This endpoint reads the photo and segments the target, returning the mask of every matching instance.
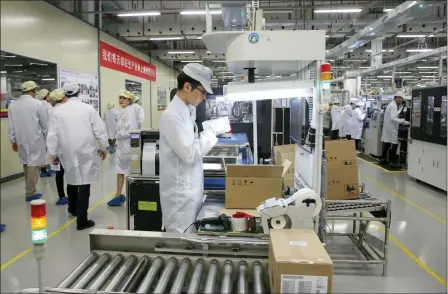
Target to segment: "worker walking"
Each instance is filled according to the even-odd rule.
[[[404,93],[398,92],[394,95],[394,99],[387,106],[384,114],[384,118],[382,134],[381,140],[382,144],[382,158],[379,164],[389,164],[393,168],[399,168],[396,161],[396,156],[398,145],[398,138],[399,124],[408,125],[410,124],[409,121],[405,121],[405,119],[399,117],[399,115],[402,110],[402,104],[404,100]]]
[[[117,124],[119,120],[120,116],[120,114],[116,108],[115,109],[115,104],[111,102],[110,101],[107,105],[107,109],[104,114],[104,117],[103,117],[108,135],[108,142],[109,144],[108,149],[110,153],[114,153],[115,151],[116,139],[116,134]]]
[[[38,180],[40,167],[46,162],[46,156],[45,141],[48,130],[48,114],[47,110],[40,101],[33,99],[37,91],[37,84],[32,81],[28,81],[22,84],[22,96],[8,107],[8,122],[9,126],[8,135],[13,151],[19,153],[20,162],[23,166],[25,178],[26,190],[25,198],[27,202],[41,198],[42,194],[36,192],[36,185]]]
[[[363,123],[365,115],[362,110],[362,107],[365,105],[361,102],[357,102],[355,106],[355,108],[352,112],[352,117],[350,126],[350,130],[351,138],[355,140],[355,141],[356,148],[359,152],[361,148],[361,139],[363,127]]]
[[[340,102],[337,98],[334,102],[330,112],[332,125],[331,128],[331,139],[334,140],[338,139],[339,136],[341,112],[343,110],[340,106]]]
[[[69,199],[69,203],[68,212],[74,216],[77,216],[77,229],[81,230],[95,226],[95,222],[88,219],[88,212],[90,193],[90,185],[99,181],[99,163],[100,157],[104,160],[107,156],[107,132],[105,126],[98,113],[91,105],[82,102],[79,98],[79,88],[78,84],[70,83],[65,83],[63,88],[68,102],[54,108],[47,140],[47,146],[49,154],[54,158],[59,158],[65,171],[65,176],[67,184],[67,192]],[[97,149],[97,143],[100,149]]]
[[[222,119],[211,128],[204,128],[199,137],[196,125],[190,113],[189,105],[196,107],[206,99],[207,92],[212,94],[211,83],[211,71],[202,65],[195,63],[191,63],[184,66],[183,71],[177,76],[177,93],[161,116],[160,121],[160,197],[164,226],[166,231],[184,233],[195,220],[203,202],[203,158],[218,141],[216,136],[230,130],[230,124],[228,119]]]
[[[53,108],[51,104],[50,95],[48,94],[50,94],[49,90],[45,89],[42,89],[37,93],[36,98],[41,101],[43,107],[47,109],[48,115],[49,115],[50,110]],[[52,174],[49,166],[47,163],[42,166],[41,167],[40,177],[51,177]]]
[[[64,186],[64,169],[60,161],[59,157],[57,157],[52,159],[52,164],[58,168],[55,168],[56,172],[55,180],[59,199],[57,200],[56,205],[65,205],[69,203],[68,197],[66,197]],[[66,99],[65,93],[63,89],[56,89],[49,94],[52,103],[55,107],[49,111],[49,123],[51,126],[53,116],[53,112],[54,108],[61,106],[62,104],[67,102],[67,97]]]
[[[131,149],[130,142],[131,134],[130,132],[139,129],[139,121],[138,112],[132,107],[136,99],[135,95],[129,91],[123,91],[119,96],[119,105],[123,108],[116,130],[116,138],[118,139],[115,166],[117,174],[117,190],[114,198],[107,203],[110,206],[120,206],[124,204],[127,198],[121,193],[124,185],[124,179],[125,175],[129,175],[131,172]]]

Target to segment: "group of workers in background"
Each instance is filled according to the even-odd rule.
[[[349,140],[355,140],[356,144],[356,148],[359,152],[361,148],[361,140],[365,115],[363,108],[365,104],[357,99],[351,99],[349,104],[340,108],[340,102],[337,100],[330,104],[330,110],[324,115],[323,124],[324,135],[330,137],[334,140],[340,138],[345,138]],[[384,113],[384,117],[381,141],[382,143],[382,156],[380,164],[385,165],[389,165],[393,168],[399,168],[397,162],[398,134],[400,124],[409,125],[410,123],[403,118],[400,118],[400,113],[406,110],[403,103],[405,94],[401,92],[397,92],[394,96],[393,100],[388,104]]]

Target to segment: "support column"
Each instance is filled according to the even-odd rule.
[[[83,12],[91,11],[95,11],[95,2],[94,0],[91,0],[87,1],[81,1],[81,8]],[[95,26],[95,14],[93,13],[83,13],[81,17],[82,17],[83,20],[89,23],[94,26]]]
[[[371,68],[376,68],[382,65],[382,51],[383,47],[382,46],[382,39],[376,39],[371,41],[371,51],[372,49],[371,56]]]

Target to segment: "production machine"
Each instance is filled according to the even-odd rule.
[[[379,157],[382,155],[382,145],[381,140],[385,109],[390,101],[377,101],[372,103],[367,114],[368,115],[364,135],[365,133],[364,152],[365,154],[374,156]]]
[[[421,88],[412,89],[411,121],[410,136],[408,148],[408,174],[412,177],[446,191],[447,189],[447,90],[446,86],[437,86],[439,87]]]

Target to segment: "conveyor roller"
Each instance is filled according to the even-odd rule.
[[[65,289],[62,293],[78,293],[88,291],[94,292],[101,291],[112,293],[116,292],[139,293],[265,293],[265,266],[260,261],[228,258],[203,258],[191,256],[187,257],[183,256],[131,254],[124,252],[92,252],[80,265],[57,286],[58,293]]]

